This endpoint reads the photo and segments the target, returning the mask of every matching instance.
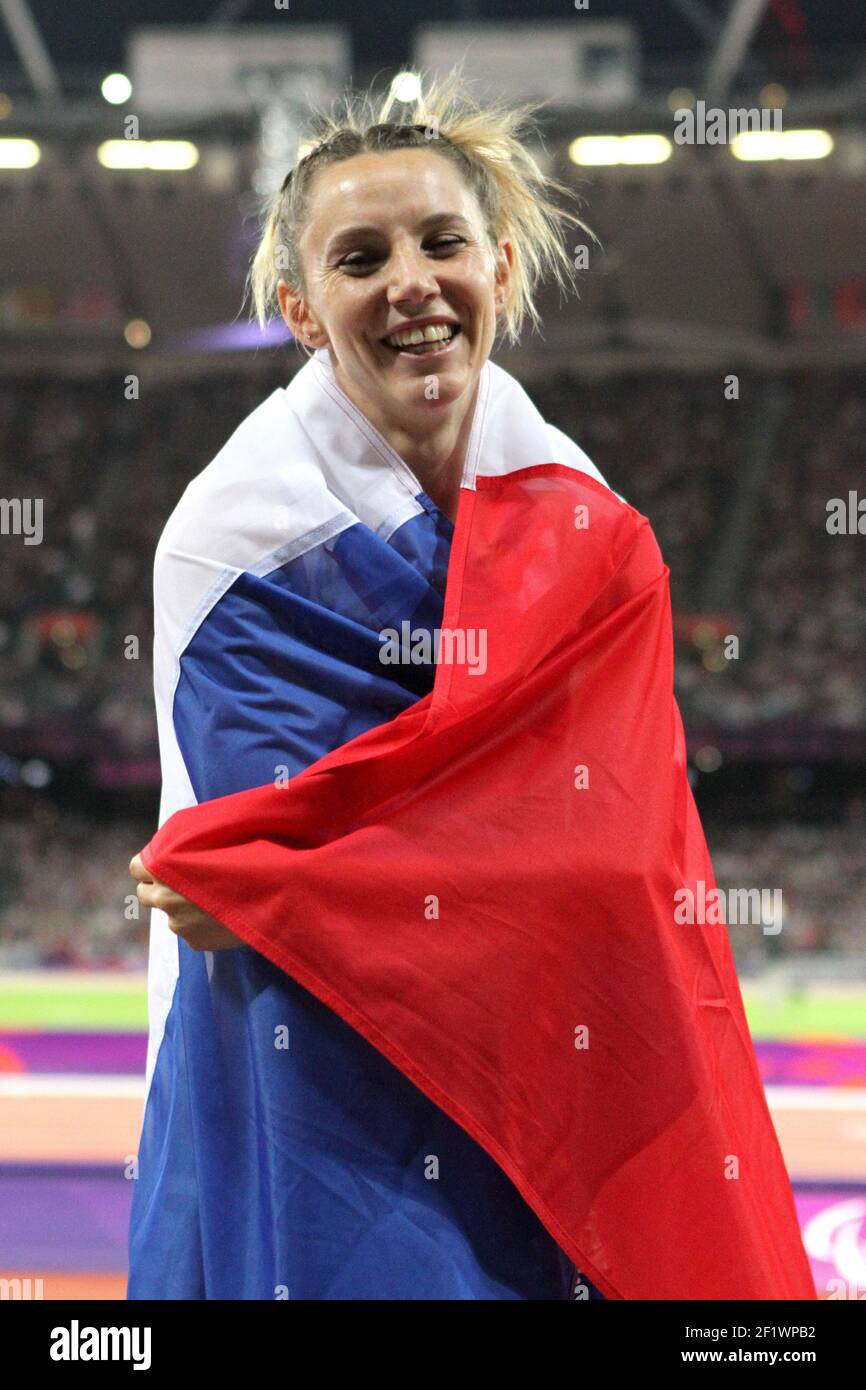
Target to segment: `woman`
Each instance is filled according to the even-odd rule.
[[[558,1299],[723,1294],[737,1239],[744,1267],[735,1271],[758,1296],[812,1296],[789,1189],[762,1096],[726,942],[684,947],[676,969],[702,988],[686,990],[671,961],[664,920],[650,933],[654,963],[619,954],[637,913],[660,914],[647,883],[668,866],[671,826],[682,842],[681,865],[709,874],[688,794],[681,745],[646,793],[639,825],[628,778],[646,777],[648,708],[658,706],[669,751],[678,735],[669,692],[667,579],[645,521],[611,493],[580,449],[541,418],[519,386],[488,355],[500,326],[515,340],[546,272],[565,284],[570,262],[561,240],[576,219],[550,200],[558,186],[543,176],[517,136],[523,113],[475,108],[454,86],[432,91],[413,121],[371,120],[363,106],[330,125],[286,180],[270,212],[252,274],[255,302],[262,322],[273,305],[314,356],[289,385],[262,404],[186,491],[157,548],[155,678],[165,787],[160,832],[132,863],[140,899],[153,909],[149,1083],[130,1238],[130,1297]],[[686,1252],[695,1242],[672,1214],[673,1255],[664,1257],[659,1221],[633,1202],[666,1186],[655,1168],[668,1163],[676,1198],[686,1178],[705,1207],[719,1144],[748,1147],[771,1190],[750,1186],[746,1209],[722,1189],[706,1237],[722,1246],[700,1276]],[[718,1051],[732,1049],[730,1130],[719,1136]],[[621,767],[610,752],[609,713],[626,709],[633,742]],[[649,1018],[668,1035],[643,1060],[627,1061]],[[681,1001],[725,1007],[733,1036]],[[579,802],[581,744],[599,749]],[[768,1201],[778,1230],[745,1235]],[[644,623],[633,657],[622,624]]]

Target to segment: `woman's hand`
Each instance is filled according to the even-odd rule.
[[[133,877],[138,880],[137,895],[143,906],[160,909],[166,913],[171,930],[180,937],[194,950],[213,951],[237,948],[246,944],[241,939],[195,905],[164,884],[154,879],[137,853],[130,862],[130,871]]]

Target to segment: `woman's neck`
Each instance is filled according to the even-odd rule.
[[[443,513],[455,523],[467,446],[474,418],[478,387],[477,380],[467,404],[456,402],[454,408],[429,415],[423,436],[402,424],[374,416],[369,409],[359,406],[394,450],[412,471],[426,494]],[[353,396],[342,382],[338,382],[347,395]]]
[[[469,434],[472,426],[477,386],[469,404],[458,419],[443,420],[422,439],[399,430],[386,437],[417,478],[425,492],[439,509],[455,522]]]

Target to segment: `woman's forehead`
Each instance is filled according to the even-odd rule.
[[[364,152],[318,170],[314,178],[309,211],[309,223],[327,223],[330,230],[336,216],[349,216],[354,222],[360,209],[364,209],[364,220],[388,221],[394,212],[416,212],[418,217],[451,208],[465,216],[471,216],[474,209],[474,197],[457,169],[447,158],[426,149],[400,149],[384,152]]]

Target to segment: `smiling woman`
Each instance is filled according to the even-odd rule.
[[[404,114],[404,121],[388,121],[393,96],[376,112],[369,96],[348,99],[340,115],[320,119],[312,149],[291,173],[273,199],[250,279],[254,308],[263,326],[276,307],[305,349],[327,348],[338,385],[411,467],[429,495],[454,520],[461,469],[481,369],[489,357],[498,331],[517,343],[525,317],[539,323],[533,294],[538,280],[551,276],[563,286],[573,283],[573,266],[561,242],[566,224],[586,230],[577,216],[552,199],[569,191],[543,174],[525,142],[534,132],[532,108],[478,107],[453,80],[431,85]]]
[[[454,165],[424,148],[404,148],[385,153],[363,153],[318,171],[310,214],[301,237],[303,289],[279,280],[278,295],[283,317],[305,343],[328,348],[338,384],[416,473],[429,496],[454,518],[465,435],[481,369],[490,354],[498,315],[505,305],[513,253],[510,241],[503,239],[494,254],[476,198]],[[362,225],[339,229],[359,215],[369,220]]]
[[[813,1296],[781,1155],[766,1111],[726,937],[673,934],[675,889],[713,878],[686,776],[684,738],[674,702],[668,575],[647,522],[611,490],[579,447],[542,417],[518,382],[489,359],[498,330],[516,341],[540,277],[569,280],[565,214],[522,140],[521,113],[474,107],[455,84],[444,84],[398,124],[357,104],[327,126],[273,199],[250,279],[260,321],[279,309],[312,360],[252,413],[182,497],[158,543],[155,568],[155,684],[164,782],[159,832],[132,862],[141,901],[152,906],[148,1088],[130,1233],[130,1298],[523,1299]],[[729,1183],[721,1158],[735,1154],[750,1184]],[[411,633],[393,661],[381,658],[392,633]]]

